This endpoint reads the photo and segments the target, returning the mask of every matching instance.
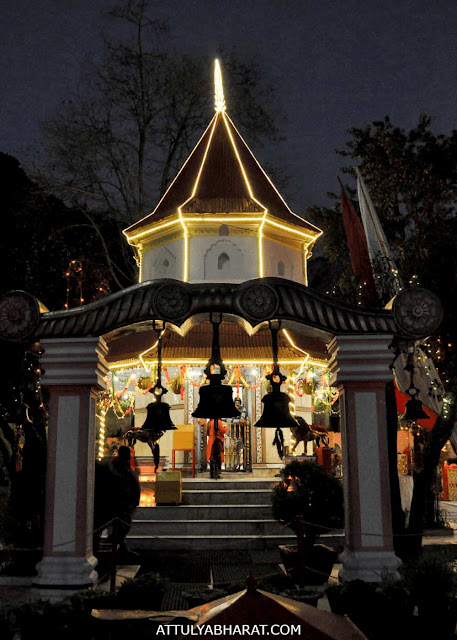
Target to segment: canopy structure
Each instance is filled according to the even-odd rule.
[[[247,625],[251,628],[255,625],[264,625],[265,632],[255,637],[262,638],[270,637],[270,625],[291,625],[300,630],[296,633],[291,633],[289,637],[294,638],[305,638],[309,640],[366,640],[366,636],[346,617],[321,610],[301,602],[278,595],[247,587],[247,589],[204,605],[191,609],[189,613],[195,613],[200,617],[195,627],[220,625],[224,628],[235,630],[235,633],[217,636],[221,638],[242,637],[242,633],[236,633],[236,625]]]

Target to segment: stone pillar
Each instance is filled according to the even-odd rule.
[[[337,335],[327,347],[331,356],[330,369],[332,376],[332,384],[339,389],[342,431],[343,475],[345,502],[345,548],[340,578],[345,581],[360,579],[370,582],[379,582],[385,572],[399,578],[397,570],[402,561],[394,554],[390,500],[389,471],[385,398],[385,384],[393,378],[389,366],[393,360],[389,347],[392,337],[383,335]]]
[[[94,473],[95,451],[95,415],[97,390],[104,387],[104,377],[108,371],[105,359],[107,348],[102,338],[42,339],[41,344],[45,352],[41,360],[44,371],[43,383],[50,391],[46,491],[44,552],[42,561],[37,565],[38,574],[33,581],[34,590],[39,596],[53,601],[58,600],[75,591],[93,586],[97,576],[95,568],[97,562],[92,549]]]

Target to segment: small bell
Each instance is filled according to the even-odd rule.
[[[422,402],[414,396],[410,400],[406,402],[405,408],[405,412],[399,419],[412,422],[417,422],[417,420],[425,419],[429,419],[431,417],[424,411]]]
[[[410,372],[411,379],[410,383],[410,387],[406,393],[412,398],[406,402],[404,414],[399,419],[411,422],[415,422],[421,419],[428,419],[431,417],[424,411],[422,402],[418,399],[419,389],[414,386],[414,366],[412,353],[408,358],[408,362],[404,369]]]
[[[219,328],[220,322],[210,320],[213,327],[212,354],[205,368],[205,373],[210,382],[206,385],[200,387],[199,392],[200,397],[198,406],[192,414],[193,417],[200,418],[225,418],[238,417],[242,414],[235,406],[232,394],[232,387],[222,384],[222,380],[225,378],[227,371],[224,365],[220,354],[219,337]]]

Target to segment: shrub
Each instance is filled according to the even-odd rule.
[[[303,533],[308,543],[313,544],[320,535],[335,528],[341,528],[344,523],[344,498],[342,485],[339,480],[329,473],[322,467],[312,462],[291,461],[281,472],[282,480],[272,491],[272,505],[274,517],[279,521],[288,525],[298,537],[299,533],[299,520],[301,516],[303,523]]]

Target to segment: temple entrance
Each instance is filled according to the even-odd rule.
[[[378,580],[384,569],[395,571],[400,561],[393,553],[389,485],[389,466],[386,437],[385,385],[392,380],[390,346],[394,335],[411,326],[417,339],[427,335],[436,323],[436,299],[422,292],[421,305],[431,309],[418,327],[415,312],[415,299],[407,290],[398,296],[394,310],[371,311],[340,306],[301,285],[272,277],[236,284],[219,283],[194,285],[161,280],[137,285],[82,308],[36,315],[35,323],[29,331],[43,346],[43,381],[51,395],[49,423],[46,516],[44,555],[33,584],[43,591],[81,588],[94,583],[96,562],[91,547],[97,392],[106,387],[106,381],[116,349],[108,350],[107,341],[125,328],[131,341],[134,334],[145,334],[154,319],[181,328],[187,321],[206,319],[210,312],[234,316],[255,330],[274,318],[290,330],[299,327],[310,345],[315,338],[327,345],[331,383],[339,389],[342,421],[343,474],[345,494],[345,557],[342,571],[345,579]],[[255,465],[263,458],[268,465],[268,443],[259,439],[260,429],[256,428],[255,439]],[[13,304],[19,296],[12,291],[9,302]],[[147,338],[145,351],[150,350],[151,340]],[[263,395],[260,384],[255,394]],[[38,303],[25,301],[31,308]],[[251,332],[252,341],[259,332]]]
[[[225,430],[223,471],[241,474],[269,470],[274,477],[283,463],[283,453],[291,454],[297,443],[289,429],[284,430],[284,453],[274,443],[274,430],[254,426],[262,413],[262,399],[269,387],[267,377],[272,367],[272,344],[268,321],[251,328],[234,315],[224,313],[219,329],[220,351],[227,373],[223,383],[231,388],[231,395],[241,412],[240,418],[222,418]],[[192,415],[199,403],[200,388],[208,382],[204,370],[211,352],[212,328],[207,315],[202,314],[197,319],[189,319],[182,330],[170,323],[159,324],[161,343],[161,383],[166,390],[164,400],[170,407],[170,417],[177,430],[165,432],[160,439],[160,470],[173,466],[187,475],[195,468],[197,474],[209,473],[207,454],[208,420],[196,420]],[[155,399],[151,394],[158,381],[158,348],[156,331],[147,326],[134,325],[105,335],[110,371],[105,380],[107,389],[99,394],[97,444],[98,458],[111,456],[116,445],[125,444],[126,429],[140,429],[146,422],[148,405]],[[283,326],[278,331],[278,362],[285,379],[283,390],[289,396],[292,415],[310,425],[317,420],[319,429],[330,429],[330,413],[337,420],[338,392],[330,384],[325,339],[303,335],[299,327]],[[150,476],[153,470],[153,455],[148,443],[137,438],[133,452],[142,477]],[[313,455],[312,442],[305,453]],[[303,455],[300,444],[295,455]]]

